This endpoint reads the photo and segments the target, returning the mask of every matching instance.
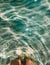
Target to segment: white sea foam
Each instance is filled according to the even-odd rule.
[[[10,2],[9,4],[7,3],[8,4],[5,3],[2,4],[2,6],[0,6],[2,9],[0,11],[0,17],[2,20],[0,21],[4,23],[4,21],[10,25],[6,26],[6,24],[4,28],[4,25],[1,25],[0,28],[1,26],[0,31],[0,43],[1,41],[0,46],[2,50],[0,50],[0,57],[5,59],[9,57],[10,57],[10,60],[13,56],[14,58],[13,59],[17,57],[18,55],[22,55],[22,54],[27,56],[31,56],[32,55],[31,59],[32,57],[34,60],[39,62],[40,64],[38,65],[46,65],[47,63],[50,59],[48,60],[47,61],[48,56],[50,53],[50,49],[47,45],[49,44],[49,39],[47,39],[48,35],[50,38],[49,34],[50,32],[47,31],[49,31],[47,26],[50,25],[50,18],[49,17],[45,15],[46,11],[42,12],[44,11],[38,10],[42,5],[47,5],[48,6],[47,10],[50,9],[50,5],[48,1],[47,3],[47,0],[46,1],[41,3],[40,6],[36,6],[35,8],[31,9],[30,10],[28,5],[27,7],[24,5],[31,3],[28,1],[29,2],[23,0],[23,2],[27,2],[26,4],[19,6],[14,6],[10,5]],[[13,21],[18,21],[16,20],[20,20],[22,23],[23,24],[25,25],[25,29],[24,26],[21,28],[20,27],[21,31],[19,32],[18,32],[15,30],[16,28],[11,28],[16,25],[16,27],[18,26],[16,24],[14,25]],[[4,10],[5,7],[3,6],[6,4],[7,6],[7,4],[11,6],[11,9],[7,10],[8,9]],[[12,11],[14,13],[8,17],[9,13],[11,14]],[[40,33],[43,31],[44,28],[44,33]],[[5,36],[7,35],[5,34],[11,34],[9,35]],[[37,0],[33,0],[36,1],[37,3]],[[14,55],[15,52],[16,55]],[[44,63],[43,61],[44,58]]]

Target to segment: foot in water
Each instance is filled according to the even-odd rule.
[[[20,59],[14,59],[16,60],[12,60],[8,65],[22,65],[24,64],[22,64]],[[34,65],[36,64],[31,60],[29,59],[26,59],[26,61],[24,65]]]
[[[25,65],[35,65],[35,64],[32,60],[28,59],[26,59],[26,61]]]
[[[21,60],[19,59],[14,59],[16,60],[12,60],[8,65],[22,65]]]

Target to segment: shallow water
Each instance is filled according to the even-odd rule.
[[[18,57],[18,54],[19,56],[20,54],[23,59],[26,53],[27,54],[35,61],[36,65],[50,65],[50,0],[0,0],[0,65],[5,65],[11,61],[12,60]]]

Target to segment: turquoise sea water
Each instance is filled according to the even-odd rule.
[[[18,55],[22,55],[21,56],[23,59],[26,53],[27,54],[34,60],[36,65],[50,65],[50,0],[0,0],[0,65],[5,65],[11,61],[12,60],[18,57]]]

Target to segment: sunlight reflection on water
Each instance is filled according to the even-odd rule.
[[[18,57],[18,55],[21,55],[22,59],[27,53],[29,57],[30,57],[35,61],[36,65],[50,65],[50,11],[49,13],[50,9],[49,6],[50,6],[49,2],[46,0],[42,1],[44,0],[30,0],[32,1],[26,0],[21,0],[23,1],[19,0],[14,0],[16,1],[12,0],[11,1],[9,0],[10,1],[4,0],[6,1],[1,0],[0,3],[0,65],[5,65],[12,60]]]

